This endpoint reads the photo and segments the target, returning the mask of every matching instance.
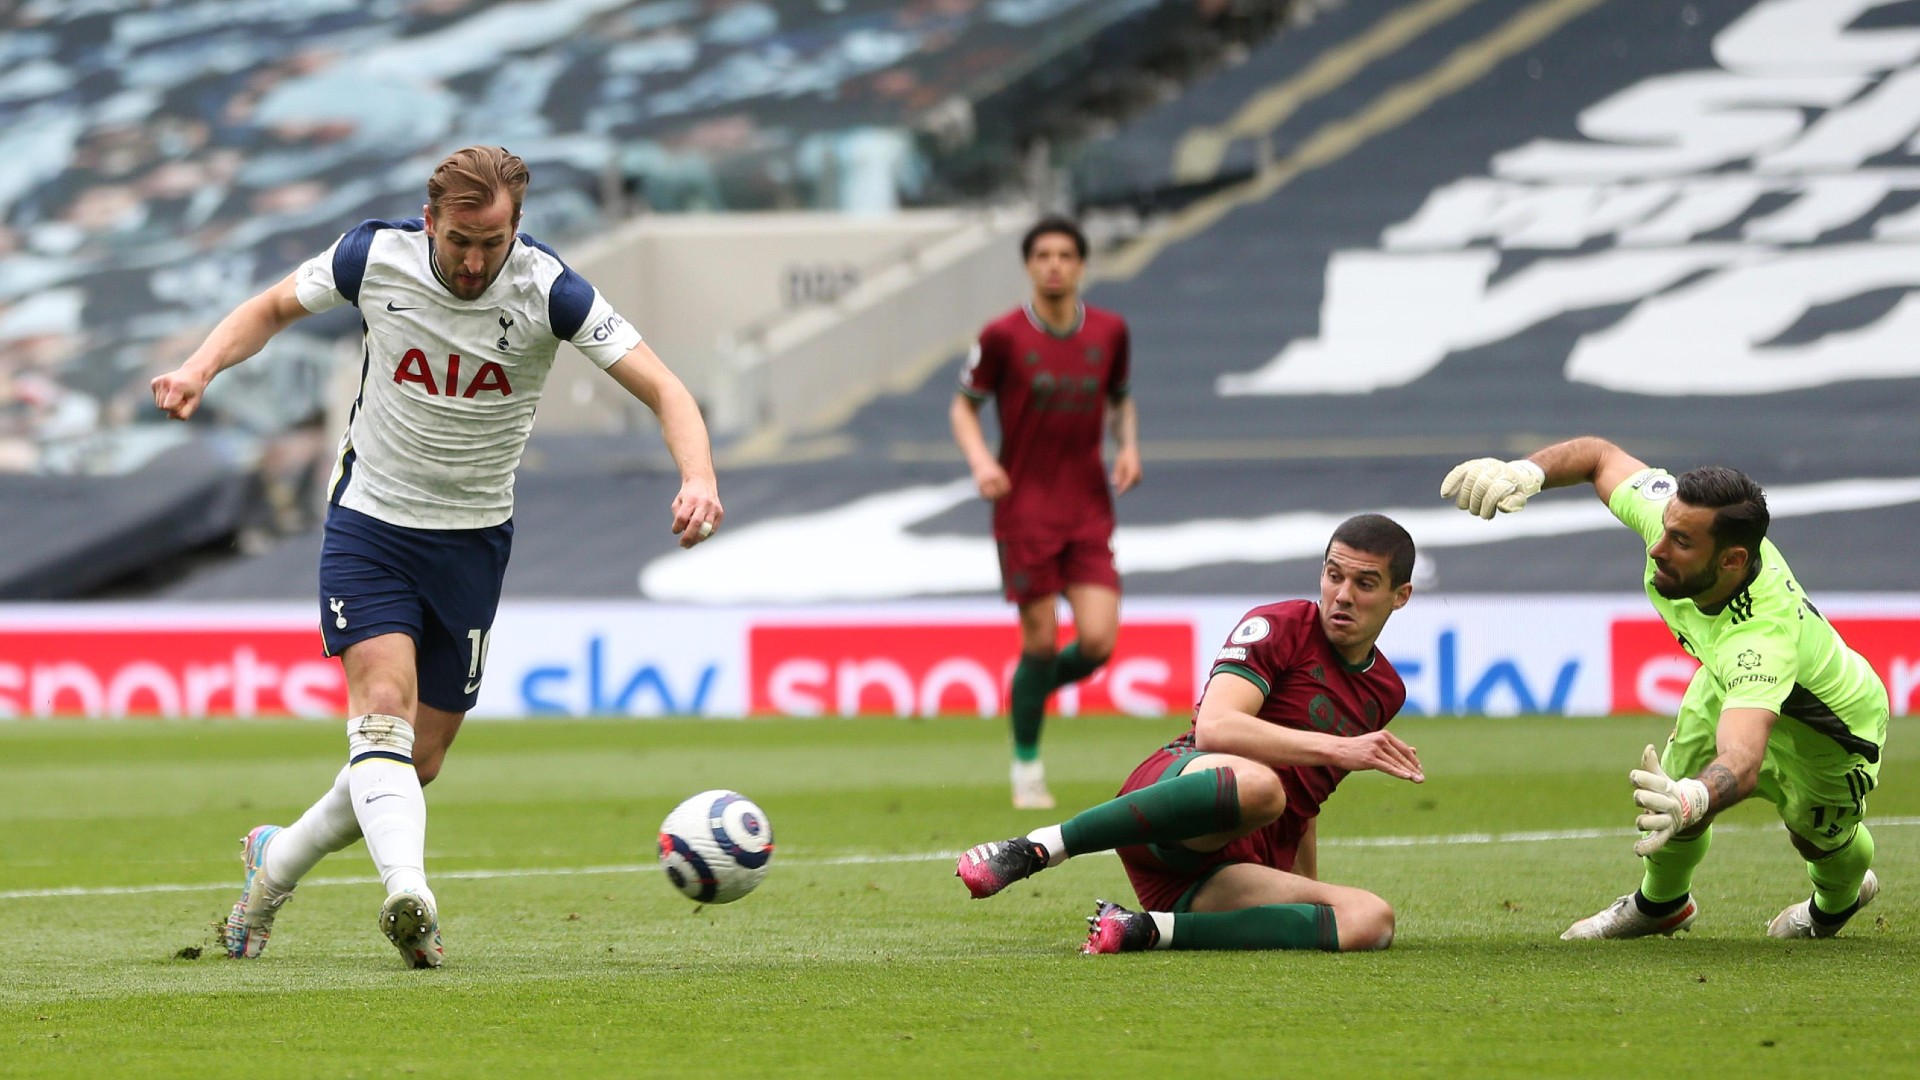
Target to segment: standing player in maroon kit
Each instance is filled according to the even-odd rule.
[[[1103,429],[1109,426],[1119,447],[1110,475],[1113,490],[1123,494],[1138,481],[1137,414],[1129,392],[1128,327],[1118,315],[1082,304],[1078,296],[1088,245],[1072,220],[1047,216],[1026,232],[1021,249],[1034,290],[1030,302],[985,326],[960,377],[960,390],[950,408],[951,428],[982,496],[993,502],[993,525],[1006,597],[1019,606],[1021,653],[1010,687],[1013,744],[1012,787],[1015,808],[1048,809],[1055,805],[1046,785],[1038,748],[1045,704],[1054,690],[1089,676],[1109,659],[1117,637],[1120,585],[1111,546],[1115,517],[1102,457]],[[995,398],[1002,441],[998,457],[988,447],[977,413],[989,397]],[[1058,648],[1057,605],[1063,592],[1074,615],[1076,641]]]
[[[1405,530],[1387,517],[1371,514],[1350,518],[1335,531],[1325,552],[1318,604],[1298,599],[1257,607],[1244,616],[1218,654],[1190,730],[1136,767],[1115,799],[1023,837],[975,846],[961,857],[956,872],[977,899],[1076,855],[1117,848],[1144,912],[1099,900],[1085,952],[1104,953],[1150,949],[1386,949],[1395,933],[1393,908],[1369,891],[1318,881],[1316,823],[1321,806],[1348,772],[1369,769],[1418,783],[1425,779],[1415,749],[1383,729],[1406,700],[1403,680],[1373,645],[1390,615],[1409,600],[1415,546]]]

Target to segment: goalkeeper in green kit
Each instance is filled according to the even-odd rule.
[[[1648,597],[1682,647],[1702,664],[1691,680],[1663,755],[1649,746],[1631,776],[1643,837],[1634,848],[1645,860],[1640,889],[1568,928],[1562,939],[1627,938],[1689,930],[1698,912],[1690,891],[1693,873],[1708,852],[1714,815],[1755,793],[1775,805],[1812,882],[1812,896],[1781,911],[1766,928],[1776,938],[1830,938],[1877,895],[1873,839],[1863,821],[1867,796],[1876,785],[1889,717],[1888,692],[1869,664],[1843,641],[1801,589],[1779,551],[1765,538],[1769,517],[1763,490],[1743,473],[1724,467],[1696,468],[1677,477],[1644,464],[1605,440],[1587,437],[1552,445],[1522,460],[1477,459],[1457,466],[1446,477],[1440,493],[1481,518],[1518,511],[1541,489],[1590,482],[1612,513],[1648,544],[1644,583]]]

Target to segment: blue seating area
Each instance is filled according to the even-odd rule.
[[[167,423],[151,406],[148,381],[184,359],[224,313],[360,220],[418,207],[431,166],[448,150],[478,141],[506,145],[530,162],[537,190],[522,227],[556,241],[579,239],[632,212],[812,207],[875,210],[928,198],[929,145],[973,136],[976,106],[1016,108],[1021,86],[1054,86],[1103,55],[1094,45],[1147,14],[1194,10],[1191,0],[278,0],[27,0],[0,6],[0,479],[0,543],[9,551],[0,596],[84,596],[143,567],[237,534],[284,535],[310,525],[317,471],[337,433],[322,430],[327,384],[356,325],[349,310],[307,320],[216,383],[192,424]]]
[[[1543,24],[1523,0],[1344,0],[1134,119],[1084,158],[1075,193],[1084,206],[1133,205],[1161,218],[1130,245],[1096,253],[1091,302],[1123,312],[1131,326],[1148,479],[1123,503],[1123,524],[1148,528],[1227,519],[1250,531],[1271,515],[1387,509],[1444,529],[1441,578],[1450,589],[1573,591],[1618,587],[1603,569],[1620,536],[1582,533],[1501,540],[1470,532],[1436,500],[1437,479],[1457,460],[1597,431],[1668,467],[1733,463],[1780,492],[1779,537],[1824,589],[1871,590],[1905,572],[1915,519],[1912,351],[1889,346],[1910,314],[1916,151],[1902,113],[1878,111],[1920,63],[1905,52],[1822,84],[1825,104],[1770,113],[1789,128],[1752,147],[1690,136],[1671,145],[1707,157],[1648,165],[1638,141],[1609,135],[1608,118],[1733,78],[1759,96],[1803,90],[1797,46],[1746,4],[1700,9],[1684,1],[1560,8]],[[40,553],[0,571],[0,595],[42,595],[51,576],[83,593],[139,544],[185,547],[304,502],[283,492],[335,435],[309,424],[342,314],[225,377],[191,448],[182,425],[143,422],[149,373],[178,362],[220,312],[357,218],[414,201],[435,154],[489,126],[532,161],[541,191],[530,227],[550,235],[598,226],[609,162],[628,198],[678,191],[799,193],[827,141],[901,135],[965,86],[983,119],[1018,97],[1021,66],[1045,57],[1042,84],[1146,9],[1129,0],[955,0],[956,6],[619,4],[604,0],[488,4],[245,0],[155,9],[99,1],[18,6],[0,43],[0,453],[25,470],[0,488],[0,548]],[[952,393],[950,366],[915,390],[873,401],[832,434],[841,452],[725,471],[731,522],[815,513],[961,473],[941,419]],[[629,595],[637,563],[669,551],[670,536],[631,533],[633,507],[664,502],[671,479],[609,463],[605,470],[528,468],[518,492],[526,514],[511,590],[524,595]],[[207,569],[168,585],[184,598],[304,596],[312,563],[312,538]],[[1132,593],[1237,592],[1264,562],[1170,566],[1129,576]],[[112,473],[151,458],[171,483],[82,484],[52,471]],[[985,527],[972,505],[936,513],[912,529],[962,535]],[[195,500],[189,519],[128,491]],[[1704,124],[1721,113],[1689,106],[1654,114]],[[1836,144],[1860,163],[1835,172]]]
[[[448,149],[480,140],[505,144],[530,161],[540,196],[528,204],[528,231],[559,238],[583,235],[630,211],[839,205],[914,198],[926,169],[911,131],[936,109],[991,96],[1066,50],[1164,0],[748,0],[728,4],[681,0],[202,0],[192,3],[39,0],[5,7],[0,23],[0,470],[68,475],[129,471],[189,435],[146,420],[145,382],[182,359],[219,315],[358,220],[418,204],[430,165]],[[353,328],[345,316],[309,325],[217,388],[206,415],[244,464],[264,437],[314,419],[333,341]]]

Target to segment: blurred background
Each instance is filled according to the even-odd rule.
[[[222,315],[362,219],[417,215],[434,162],[470,142],[505,144],[532,166],[523,229],[554,246],[628,316],[699,397],[714,434],[729,522],[715,541],[681,554],[666,529],[676,478],[647,413],[569,349],[558,360],[518,485],[516,549],[482,712],[997,712],[990,691],[1015,644],[981,505],[945,430],[954,374],[974,332],[1027,295],[1017,237],[1043,211],[1079,215],[1095,242],[1088,299],[1130,320],[1146,480],[1121,502],[1117,548],[1138,657],[1060,708],[1181,711],[1192,672],[1247,605],[1311,591],[1324,537],[1348,513],[1393,513],[1421,543],[1420,592],[1386,642],[1426,712],[1609,712],[1664,708],[1687,671],[1636,596],[1640,544],[1589,497],[1561,494],[1491,525],[1454,512],[1435,493],[1452,463],[1595,432],[1668,469],[1731,463],[1769,487],[1779,543],[1815,596],[1831,596],[1906,707],[1920,688],[1920,588],[1911,559],[1920,505],[1920,8],[1868,0],[374,0],[27,1],[0,4],[0,600],[0,714],[329,711],[335,690],[311,632],[321,490],[357,379],[358,324],[349,310],[307,320],[216,382],[194,423],[164,422],[146,383],[179,363]],[[959,626],[969,675],[941,683]]]

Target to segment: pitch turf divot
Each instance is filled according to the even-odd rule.
[[[1468,846],[1634,838],[1639,832],[1618,827],[1490,833],[1479,832],[1435,835],[1330,838],[1320,840],[1322,847],[1385,848]],[[78,886],[0,891],[0,900],[133,895],[231,890],[233,881],[211,883],[159,883],[144,885],[87,887]],[[557,877],[658,872],[658,863],[578,867],[486,869],[441,871],[434,873],[434,880],[484,880],[529,877]],[[960,857],[956,850],[916,853],[853,855],[818,858],[788,857],[781,860],[783,866],[879,865],[950,861]],[[301,883],[302,887],[374,884],[378,878],[367,875],[309,878]],[[1868,824],[1876,828],[1920,825],[1920,815],[1871,819]],[[1716,832],[1738,834],[1776,831],[1776,827],[1728,824],[1715,826]]]

